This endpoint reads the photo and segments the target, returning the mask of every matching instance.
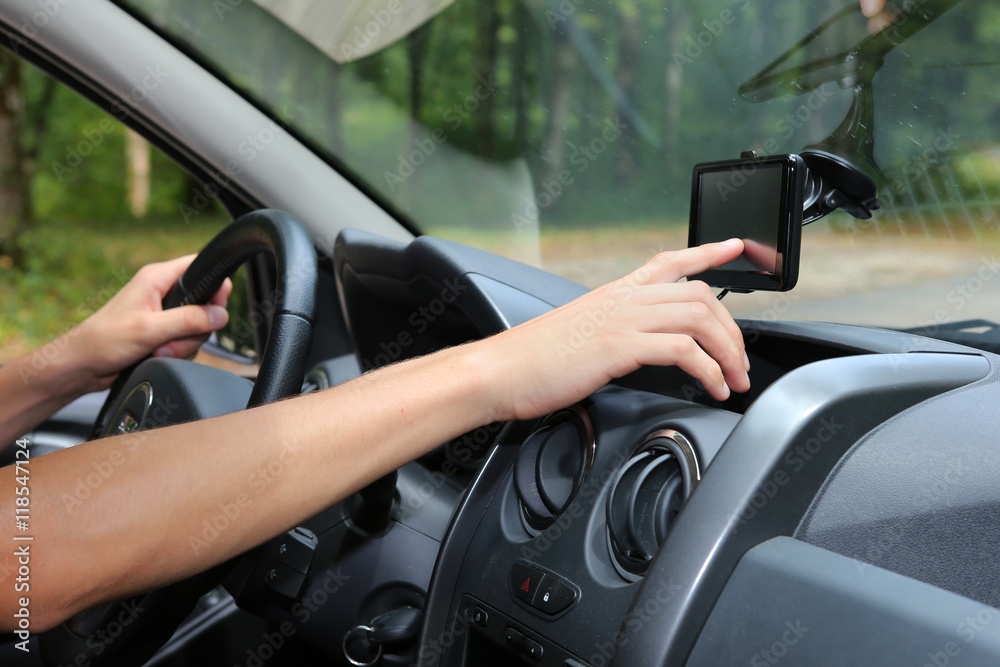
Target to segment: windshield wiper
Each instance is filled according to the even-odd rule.
[[[889,4],[884,11],[894,18],[875,33],[868,33],[860,9],[856,3],[844,7],[799,41],[739,87],[739,94],[748,101],[761,102],[786,94],[801,94],[809,92],[830,81],[838,81],[843,88],[852,88],[860,78],[870,82],[888,54],[962,0],[925,0],[908,9]],[[854,20],[853,29],[837,30],[839,24]],[[802,57],[808,61],[798,64],[791,64],[795,57]],[[821,44],[825,38],[829,42]]]
[[[889,3],[885,11],[894,18],[872,35],[868,30],[868,24],[856,2],[843,8],[741,85],[738,90],[742,98],[750,102],[762,102],[787,94],[803,94],[817,89],[824,84],[835,81],[844,89],[853,89],[853,102],[842,124],[828,138],[805,148],[823,151],[842,157],[863,171],[879,186],[888,182],[874,156],[875,121],[873,80],[889,53],[949,10],[962,0],[926,0],[907,9]]]

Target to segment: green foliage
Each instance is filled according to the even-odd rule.
[[[34,187],[37,217],[43,221],[48,218],[81,219],[100,225],[105,220],[116,220],[130,216],[127,201],[125,146],[126,128],[120,121],[104,112],[66,87],[60,85],[55,96],[46,133],[40,145]],[[152,155],[149,212],[151,216],[176,214],[183,196],[182,189],[186,181],[185,173],[159,151],[154,150]],[[45,75],[33,70],[30,77],[36,79]]]
[[[182,46],[195,43],[202,58],[384,200],[390,208],[413,219],[419,227],[460,235],[469,230],[510,237],[516,217],[537,215],[544,233],[580,228],[619,229],[681,225],[687,216],[693,163],[734,157],[747,148],[770,153],[795,152],[828,138],[846,116],[853,100],[850,86],[831,80],[812,92],[785,92],[754,102],[739,87],[833,15],[848,7],[854,12],[781,66],[795,66],[848,49],[868,36],[872,27],[856,10],[857,0],[808,0],[786,3],[734,0],[618,0],[535,2],[524,0],[456,0],[420,29],[374,54],[342,66],[253,3],[227,3],[225,12],[202,0],[132,0],[128,3]],[[1000,62],[1000,7],[989,0],[964,0],[890,52],[874,80],[875,132],[874,157],[885,173],[883,209],[866,229],[900,234],[911,228],[934,230],[953,219],[958,226],[998,225],[994,204],[1000,196],[1000,113],[994,85]],[[75,94],[59,87],[41,135],[34,188],[39,229],[28,238],[32,256],[25,274],[0,278],[15,283],[20,306],[35,302],[46,323],[35,331],[8,298],[3,301],[5,324],[0,339],[22,329],[35,340],[53,333],[57,315],[86,297],[122,261],[100,243],[78,245],[88,233],[135,242],[134,228],[173,222],[190,186],[187,177],[158,152],[153,152],[151,222],[132,221],[126,206],[124,127]],[[24,80],[29,109],[43,97],[42,75],[29,69]],[[623,128],[608,140],[607,127],[620,123]],[[940,0],[926,0],[916,5],[932,10]],[[556,187],[552,179],[562,172],[570,177]],[[150,260],[172,254],[162,247]]]
[[[0,270],[3,297],[0,301],[0,361],[47,343],[84,319],[107,301],[144,264],[196,252],[228,222],[225,218],[202,216],[187,226],[175,216],[137,221],[133,219],[104,219],[99,227],[76,219],[50,219],[24,237],[28,265],[24,271]]]
[[[26,265],[19,270],[0,264],[0,360],[47,342],[80,321],[106,301],[143,264],[197,251],[226,221],[216,212],[196,218],[192,224],[185,226],[177,210],[188,195],[189,179],[175,164],[154,148],[151,157],[151,186],[148,216],[139,220],[130,214],[126,198],[125,126],[66,87],[58,84],[43,123],[37,124],[37,117],[29,116],[25,140],[32,145],[38,141],[35,173],[32,185],[36,226],[21,236]],[[30,114],[38,106],[47,76],[25,64],[24,88]],[[36,138],[33,133],[36,124],[43,129]]]

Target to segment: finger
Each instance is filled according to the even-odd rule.
[[[208,339],[208,335],[182,339],[173,341],[161,346],[154,351],[153,356],[189,359],[193,357],[204,342]]]
[[[219,290],[212,298],[209,303],[223,307],[225,307],[233,289],[233,283],[228,277],[223,283],[221,288]]]
[[[140,269],[137,278],[141,274],[146,276],[150,285],[163,297],[184,273],[197,255],[191,254],[166,261],[148,264]]]
[[[225,309],[217,305],[190,305],[171,309],[157,313],[147,319],[145,326],[150,338],[147,342],[150,348],[156,348],[178,339],[206,335],[224,326],[228,320],[228,314]]]
[[[701,302],[666,304],[650,307],[646,316],[652,320],[653,326],[638,329],[646,333],[681,334],[690,337],[720,366],[728,386],[736,391],[744,392],[750,389],[750,382],[747,372],[741,335],[735,338],[721,321],[717,318],[709,305]]]
[[[730,239],[720,243],[712,243],[687,249],[659,254],[628,277],[641,284],[649,284],[653,282],[675,282],[684,277],[700,273],[724,264],[738,257],[744,250],[743,242],[738,239]]]
[[[648,305],[671,303],[700,302],[707,306],[715,318],[719,321],[739,347],[741,357],[744,350],[744,344],[742,332],[727,309],[715,296],[711,287],[701,281],[689,281],[687,282],[650,285],[641,287],[639,302]]]
[[[671,334],[658,333],[641,335],[635,349],[636,359],[640,364],[654,366],[676,366],[701,382],[714,398],[721,401],[728,399],[731,394],[720,365],[700,347],[694,339],[682,334]]]
[[[872,17],[880,13],[885,6],[887,0],[860,0],[860,4],[862,12],[866,17]]]

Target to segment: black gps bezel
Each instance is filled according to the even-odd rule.
[[[788,154],[696,164],[693,170],[688,246],[693,247],[709,242],[726,239],[704,239],[704,222],[701,218],[702,187],[703,177],[706,173],[732,172],[737,183],[740,176],[747,180],[740,187],[752,186],[751,181],[761,168],[780,167],[782,171],[777,230],[775,239],[776,259],[773,273],[713,269],[690,277],[689,280],[700,280],[712,286],[735,291],[789,291],[796,285],[798,274],[806,169],[801,157],[794,154]]]

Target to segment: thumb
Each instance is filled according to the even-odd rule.
[[[189,305],[166,310],[156,314],[156,326],[154,330],[155,340],[149,341],[154,348],[177,339],[206,335],[223,327],[228,322],[228,314],[225,308],[217,305]]]

